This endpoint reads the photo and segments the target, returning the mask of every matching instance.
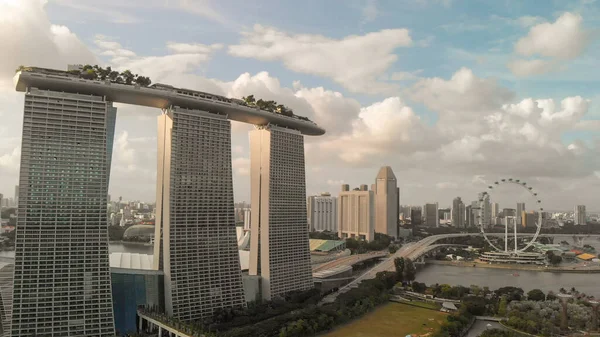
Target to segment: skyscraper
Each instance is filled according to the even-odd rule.
[[[427,227],[439,227],[439,226],[438,203],[428,203],[423,206],[423,211],[424,225]]]
[[[517,223],[521,224],[522,222],[522,212],[526,210],[525,205],[525,203],[521,202],[519,203],[517,203],[516,218],[517,216]]]
[[[390,166],[382,166],[378,172],[374,186],[375,200],[375,232],[385,234],[393,237],[397,237],[398,225],[399,192],[397,186],[397,180]]]
[[[465,228],[465,206],[460,197],[455,197],[457,198],[453,199],[453,203],[451,211],[451,219],[452,225],[456,228]]]
[[[332,196],[328,193],[323,193],[318,196],[309,196],[307,201],[309,227],[311,231],[322,231],[337,232],[337,198]]]
[[[25,97],[19,188],[15,194],[19,197],[16,242],[11,336],[15,337],[26,336],[115,336],[109,267],[107,215],[106,211],[110,156],[108,136],[114,132],[114,116],[117,110],[101,96],[73,94],[28,88]]]
[[[586,209],[585,205],[576,205],[574,211],[574,224],[577,225],[585,225],[587,222],[586,213]]]
[[[375,207],[375,195],[373,191],[369,191],[365,184],[360,188],[350,191],[347,185],[342,185],[342,189],[338,198],[338,236],[341,238],[354,238],[358,240],[363,240],[370,241],[374,239]]]
[[[491,214],[492,214],[489,194],[479,193],[479,203],[477,206],[478,210],[478,214],[477,216],[481,218],[476,220],[477,224],[481,223],[485,228],[491,227]]]
[[[197,110],[173,108],[158,117],[158,153],[156,221],[154,256],[155,268],[164,270],[165,304],[167,313],[173,317],[185,321],[193,321],[212,315],[216,308],[243,306],[245,302],[243,291],[235,228],[230,136],[231,126],[226,117]]]
[[[265,300],[296,290],[306,290],[313,287],[308,234],[306,200],[304,146],[303,136],[300,132],[275,126],[261,126],[250,132],[251,172],[251,214],[252,218],[250,263],[249,274],[261,276],[262,295]]]
[[[497,225],[498,223],[498,218],[500,209],[499,208],[499,204],[497,203],[492,203],[491,206],[491,224],[493,225]]]

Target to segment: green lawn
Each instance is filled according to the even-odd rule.
[[[404,337],[409,334],[415,337],[421,336],[425,337],[438,330],[440,326],[446,319],[446,314],[431,310],[398,303],[391,302],[381,307],[359,319],[341,327],[323,336],[324,337]]]

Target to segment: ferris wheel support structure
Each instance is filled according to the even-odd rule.
[[[487,236],[484,229],[485,225],[489,225],[486,212],[489,212],[489,198],[490,194],[487,190],[479,194],[478,224],[481,232],[488,244],[497,251],[509,253],[508,244],[508,233],[509,219],[513,218],[514,238],[514,254],[525,252],[529,247],[535,243],[540,233],[543,219],[543,212],[542,201],[538,198],[538,193],[534,191],[532,187],[528,186],[526,182],[523,182],[518,179],[508,178],[510,179],[502,179],[499,181],[495,181],[493,185],[488,186],[488,190],[493,190],[494,186],[498,186],[501,184],[514,184],[523,188],[535,198],[537,204],[538,216],[536,224],[536,231],[533,237],[522,249],[518,249],[518,243],[517,220],[520,215],[516,214],[513,217],[505,215],[504,217],[505,227],[505,241],[504,250],[503,250],[495,246]]]

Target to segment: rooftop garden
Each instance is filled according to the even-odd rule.
[[[285,106],[286,105],[279,104],[275,101],[271,100],[256,99],[253,94],[242,98],[247,106],[259,108],[259,109],[275,113],[290,117],[295,117],[302,120],[311,121],[307,117],[299,116],[294,114],[292,110]]]
[[[149,77],[142,76],[132,73],[129,69],[122,72],[113,70],[110,66],[103,68],[97,65],[85,65],[81,70],[72,70],[64,72],[60,71],[62,73],[67,73],[71,75],[78,76],[83,79],[104,81],[109,80],[114,83],[125,84],[130,85],[135,84],[146,87],[150,85],[152,82]],[[23,71],[29,71],[36,68],[32,67],[20,66],[16,69],[16,72]],[[47,71],[53,71],[50,69],[43,69]]]

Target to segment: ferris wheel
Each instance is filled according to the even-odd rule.
[[[481,233],[489,245],[497,251],[500,252],[509,252],[508,243],[508,220],[506,217],[511,218],[512,216],[514,231],[514,249],[512,250],[515,254],[524,252],[532,245],[535,243],[541,231],[544,209],[542,205],[542,201],[539,197],[537,192],[525,182],[518,179],[509,178],[495,181],[493,185],[488,186],[488,190],[479,193],[477,219],[477,223],[481,231]],[[505,184],[510,184],[518,186],[522,188],[529,193],[535,202],[536,206],[533,209],[537,211],[538,215],[535,223],[536,229],[532,239],[522,248],[518,249],[517,230],[518,225],[516,220],[520,215],[511,216],[505,215],[505,245],[504,250],[492,243],[485,231],[485,227],[490,225],[491,216],[490,211],[490,199],[491,193],[495,188]]]

